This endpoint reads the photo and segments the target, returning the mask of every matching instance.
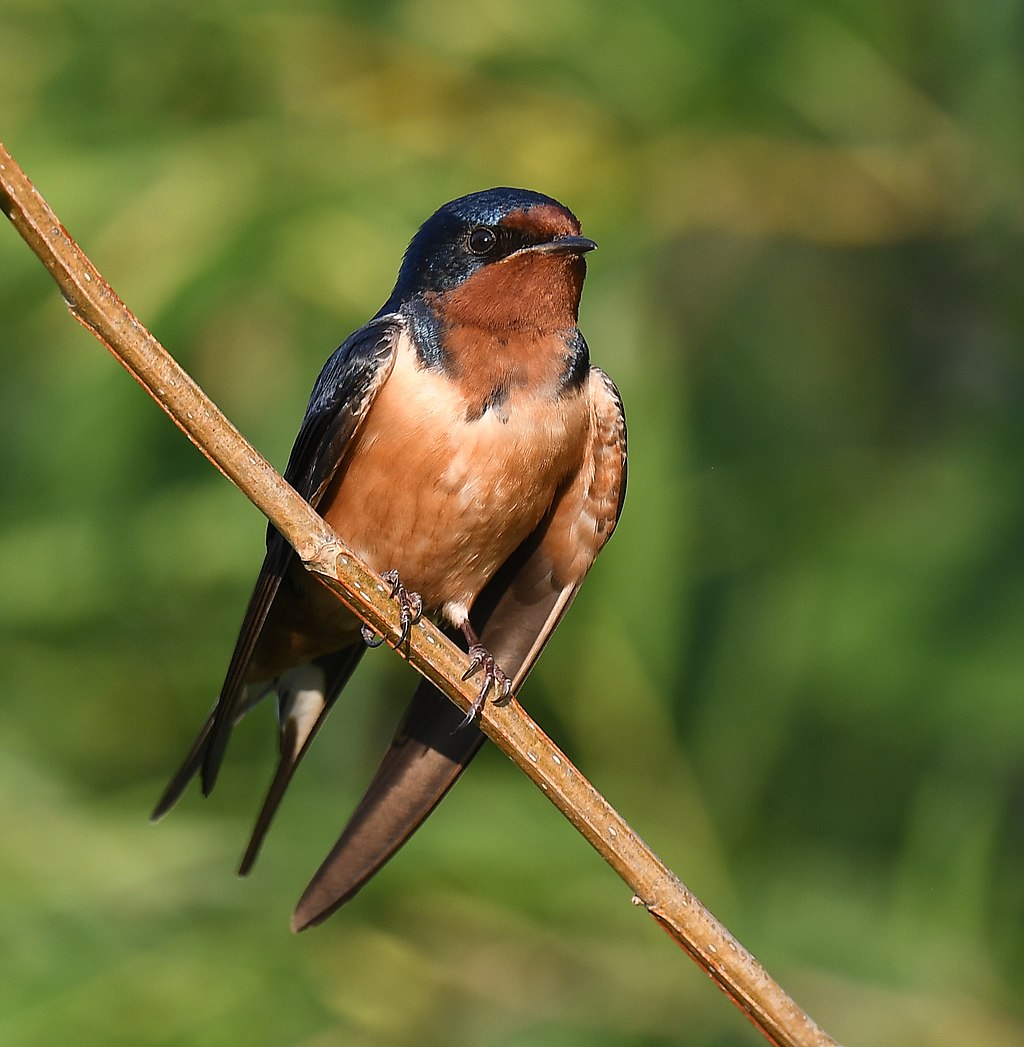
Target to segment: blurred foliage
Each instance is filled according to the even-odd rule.
[[[631,483],[623,524],[523,696],[532,711],[641,833],[829,1031],[850,1045],[1007,1045],[1024,1043],[1024,482],[1024,156],[1024,17],[1017,3],[754,2],[413,0],[385,4],[266,0],[139,5],[120,0],[0,0],[0,134],[119,293],[272,460],[283,465],[312,380],[327,353],[386,298],[407,238],[444,199],[493,184],[530,185],[568,202],[603,248],[592,260],[581,320],[595,357],[618,380],[630,417]],[[759,1039],[523,778],[487,751],[425,829],[355,902],[321,928],[295,938],[286,929],[291,906],[357,798],[413,680],[385,651],[369,659],[295,783],[256,874],[242,884],[231,873],[272,761],[271,709],[238,732],[215,798],[190,797],[157,829],[144,818],[215,695],[261,553],[263,523],[65,312],[49,280],[12,231],[0,232],[0,640],[5,719],[0,748],[0,1043],[129,1045],[740,1045]]]

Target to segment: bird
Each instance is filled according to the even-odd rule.
[[[456,638],[461,634],[482,686],[467,718],[425,679],[417,687],[365,795],[294,909],[294,931],[320,923],[356,894],[429,815],[486,740],[476,721],[490,693],[500,703],[521,686],[618,522],[626,485],[626,431],[622,401],[612,380],[594,364],[577,322],[588,253],[596,247],[571,211],[553,198],[531,190],[498,187],[448,201],[423,223],[405,251],[393,291],[376,315],[335,349],[316,380],[283,476],[360,558],[386,578],[399,607],[403,637],[426,614]],[[206,796],[213,790],[233,726],[262,699],[274,693],[278,712],[278,763],[238,871],[247,875],[292,777],[367,648],[380,642],[310,573],[272,525],[268,526],[265,555],[216,704],[151,814],[154,821],[164,817],[196,775]]]

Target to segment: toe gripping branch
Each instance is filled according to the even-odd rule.
[[[468,651],[471,663],[461,679],[466,680],[482,667],[483,677],[481,688],[460,726],[460,730],[473,722],[480,714],[486,702],[489,692],[493,689],[495,695],[494,700],[497,705],[507,704],[511,695],[512,680],[483,645],[467,619],[461,628],[469,644]]]
[[[390,570],[381,577],[391,586],[390,597],[398,600],[400,611],[400,635],[396,645],[396,649],[407,643],[411,629],[422,617],[423,603],[419,594],[408,590],[402,583],[397,570]],[[384,641],[384,637],[378,634],[369,626],[365,624],[361,628],[361,634],[364,642],[368,648],[378,648]]]
[[[484,670],[481,687],[465,718],[459,726],[460,730],[472,723],[478,718],[493,689],[495,704],[502,705],[507,703],[511,695],[512,681],[483,644],[468,620],[461,627],[468,644],[468,654],[472,662],[461,679],[466,680],[479,670]],[[423,613],[423,603],[420,595],[407,589],[402,583],[397,570],[390,570],[381,577],[391,586],[390,597],[399,600],[401,632],[395,649],[407,643],[411,629],[421,618]],[[365,623],[361,628],[362,639],[368,648],[377,648],[383,644],[385,638]]]

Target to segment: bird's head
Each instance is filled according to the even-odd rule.
[[[445,204],[424,223],[406,250],[396,287],[386,308],[395,309],[418,296],[453,320],[490,329],[506,327],[563,328],[575,326],[586,267],[583,255],[598,245],[581,234],[579,221],[565,206],[545,195],[523,189],[495,188],[465,196]]]

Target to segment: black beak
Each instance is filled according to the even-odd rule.
[[[543,253],[566,253],[583,254],[597,248],[597,243],[589,238],[581,236],[562,236],[550,241],[530,246],[527,250]]]

